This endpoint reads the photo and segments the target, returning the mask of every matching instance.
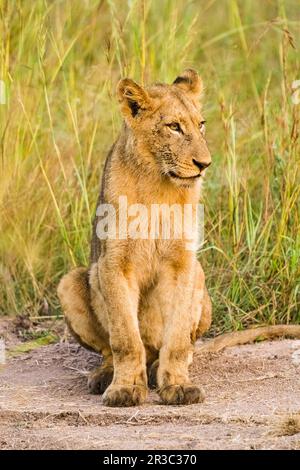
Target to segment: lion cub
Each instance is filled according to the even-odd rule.
[[[103,403],[109,406],[126,406],[139,405],[146,399],[148,385],[156,389],[163,403],[175,405],[197,403],[203,400],[203,393],[199,387],[191,383],[188,373],[188,367],[192,359],[193,345],[197,337],[209,328],[211,319],[211,303],[206,289],[203,271],[194,251],[186,249],[190,234],[179,238],[172,236],[140,237],[118,236],[103,238],[96,236],[100,215],[95,218],[91,248],[91,262],[89,268],[76,268],[63,277],[58,288],[58,293],[66,319],[72,333],[82,345],[102,354],[103,364],[90,374],[88,384],[91,393],[103,393]],[[180,208],[189,203],[194,209],[198,202],[201,180],[205,170],[211,164],[211,158],[204,135],[204,123],[199,103],[202,86],[201,80],[196,71],[188,69],[171,84],[156,84],[144,89],[131,79],[124,79],[119,82],[117,92],[124,121],[119,137],[112,147],[106,160],[98,204],[111,204],[118,214],[119,196],[126,196],[128,207],[140,203],[150,211],[153,204],[175,205]],[[164,222],[162,215],[159,225]],[[120,224],[117,220],[117,230]]]

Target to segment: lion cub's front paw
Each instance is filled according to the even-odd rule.
[[[100,366],[94,370],[89,374],[88,381],[88,389],[91,394],[103,394],[104,392],[111,383],[113,378],[113,366]]]
[[[146,400],[147,396],[147,387],[140,385],[110,385],[103,396],[103,401],[104,405],[114,407],[126,407],[140,405]]]
[[[159,394],[164,404],[173,405],[185,405],[203,402],[205,398],[203,390],[199,387],[191,384],[185,385],[170,385],[162,387],[159,391]]]

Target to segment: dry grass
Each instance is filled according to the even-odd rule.
[[[272,435],[277,436],[292,436],[296,434],[300,433],[300,414],[291,414],[291,415],[283,418],[274,428],[271,433]]]
[[[206,87],[205,108],[208,138],[213,156],[213,165],[208,174],[205,195],[206,219],[206,243],[200,257],[206,270],[208,285],[214,301],[215,327],[220,330],[239,329],[251,323],[287,323],[300,321],[299,255],[300,251],[299,182],[300,165],[299,124],[300,106],[292,103],[292,82],[300,78],[299,55],[299,6],[297,0],[241,1],[236,0],[216,1],[124,0],[38,0],[34,2],[1,0],[0,5],[0,78],[5,81],[8,97],[7,105],[0,105],[0,228],[0,305],[2,314],[31,313],[50,314],[58,311],[55,287],[60,276],[72,266],[87,263],[91,221],[95,207],[100,177],[106,152],[117,134],[120,122],[114,90],[119,77],[128,75],[141,82],[172,81],[184,67],[193,66],[201,72]]]

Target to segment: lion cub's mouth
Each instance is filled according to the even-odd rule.
[[[183,180],[193,180],[199,178],[201,176],[200,173],[196,175],[186,177],[182,176],[180,176],[174,172],[169,170],[168,175],[172,178]]]

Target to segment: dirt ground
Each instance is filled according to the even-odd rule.
[[[195,357],[191,373],[194,382],[203,385],[207,399],[203,404],[177,407],[160,405],[156,392],[150,392],[146,405],[134,408],[107,408],[102,405],[101,396],[88,395],[86,377],[89,370],[99,364],[99,356],[85,350],[71,340],[34,348],[28,352],[17,352],[19,345],[24,346],[23,327],[32,332],[31,326],[18,325],[8,320],[0,322],[0,333],[6,344],[7,362],[0,367],[0,449],[209,449],[300,449],[300,340],[280,340],[230,348],[221,353]],[[57,330],[60,338],[62,329],[61,323]]]

